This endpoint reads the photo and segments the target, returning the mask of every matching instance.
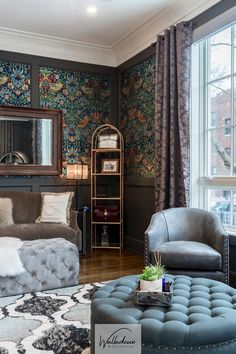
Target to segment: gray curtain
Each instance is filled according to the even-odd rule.
[[[182,23],[165,30],[164,35],[157,36],[156,52],[156,85],[155,108],[155,154],[156,164],[155,187],[155,202],[157,211],[173,207],[187,206],[189,199],[189,126],[190,104],[190,74],[192,31],[192,27],[191,23]]]

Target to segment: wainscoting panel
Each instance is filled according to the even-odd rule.
[[[125,248],[129,250],[133,251],[139,254],[144,254],[144,233],[148,226],[152,215],[155,213],[154,196],[154,182],[152,178],[134,178],[128,177],[125,182],[125,203],[124,220],[125,218],[124,234]]]

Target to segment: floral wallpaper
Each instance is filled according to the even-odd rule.
[[[154,177],[154,108],[155,88],[154,84],[155,76],[155,58],[153,55],[141,63],[121,74],[121,129],[124,136],[125,144],[125,170],[127,175],[139,177]]]
[[[55,109],[59,109],[63,111],[63,160],[73,163],[79,159],[89,164],[90,162],[90,149],[92,133],[99,125],[109,122],[110,114],[110,77],[106,74],[100,74],[68,71],[64,69],[45,67],[40,67],[39,75],[40,93],[40,105],[42,108]]]
[[[9,105],[29,107],[31,104],[31,66],[28,64],[22,64],[6,61],[0,61],[0,104],[5,105]]]
[[[101,124],[109,122],[110,114],[110,75],[72,71],[59,68],[40,66],[39,72],[40,108],[59,109],[63,111],[63,161],[74,162],[80,159],[89,164],[90,160],[90,147],[92,132]],[[121,128],[125,141],[125,170],[127,175],[142,177],[153,177],[154,173],[154,94],[155,60],[153,56],[123,73],[121,77]],[[31,106],[31,64],[14,63],[9,61],[0,61],[0,104],[23,106]]]

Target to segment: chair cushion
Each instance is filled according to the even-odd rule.
[[[197,242],[189,241],[170,241],[172,242],[167,242],[158,247],[155,251],[160,253],[161,257],[161,261],[164,266],[168,269],[191,269],[212,270],[216,271],[222,269],[222,258],[220,253],[209,246],[205,244]],[[155,264],[153,255],[152,257],[152,261]]]

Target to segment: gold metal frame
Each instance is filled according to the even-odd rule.
[[[124,206],[124,143],[123,136],[117,128],[109,124],[104,124],[97,128],[94,132],[92,136],[91,163],[91,247],[92,251],[95,249],[104,248],[117,249],[121,252],[123,249],[123,228]],[[93,211],[99,201],[111,201],[113,200],[119,203],[120,216],[120,220],[115,222],[98,222],[93,220]],[[97,227],[100,225],[116,225],[119,229],[119,243],[115,245],[103,246],[97,242]],[[97,192],[98,176],[106,176],[118,176],[119,191],[118,195],[113,197],[99,196]],[[118,134],[117,147],[115,148],[99,148],[99,136],[104,135],[108,135],[111,134]],[[113,161],[118,160],[118,170],[115,172],[102,172],[101,162],[105,160]],[[111,187],[109,183],[107,187]]]

